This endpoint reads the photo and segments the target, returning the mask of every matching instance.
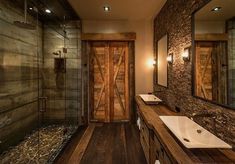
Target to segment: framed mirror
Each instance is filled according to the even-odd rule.
[[[226,2],[219,0],[211,0],[209,3],[193,14],[193,19],[193,47],[194,51],[193,66],[194,77],[193,82],[194,87],[193,91],[193,95],[200,98],[217,104],[235,109],[235,0],[226,0]]]
[[[168,39],[167,35],[165,35],[158,41],[157,48],[157,81],[158,85],[165,87],[169,86],[168,85],[168,72],[167,68],[168,64],[166,58],[167,60],[168,50]]]

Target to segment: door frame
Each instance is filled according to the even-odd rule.
[[[89,67],[91,44],[93,42],[113,42],[128,42],[129,56],[128,55],[129,60],[128,60],[129,88],[129,120],[132,121],[134,120],[134,113],[135,107],[134,103],[135,93],[135,47],[136,33],[114,33],[110,34],[94,33],[83,33],[81,37],[82,43],[82,57],[81,55],[82,61],[82,96],[82,109],[83,121],[86,125],[87,124],[92,121],[96,121],[91,119],[92,113],[90,107],[90,97],[89,74],[90,69]]]

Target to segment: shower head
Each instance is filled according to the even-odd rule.
[[[36,28],[36,26],[32,24],[28,23],[27,22],[27,0],[25,0],[24,3],[24,21],[14,21],[14,24],[18,27],[31,30],[35,30]]]
[[[18,27],[30,30],[35,30],[36,28],[36,26],[32,24],[22,21],[14,21],[14,24]]]

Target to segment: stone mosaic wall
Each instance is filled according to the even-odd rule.
[[[191,46],[192,42],[192,36],[191,38],[192,28],[192,13],[203,6],[211,0],[168,0],[160,12],[155,18],[154,37],[155,43],[155,48],[158,40],[167,33],[169,38],[168,45],[168,53],[174,53],[174,63],[168,67],[168,88],[161,87],[155,84],[155,91],[161,90],[164,92],[158,92],[157,95],[165,101],[170,107],[173,111],[178,106],[186,116],[190,116],[194,113],[204,111],[208,111],[216,115],[216,119],[210,118],[199,118],[195,121],[210,131],[226,141],[231,145],[235,146],[235,111],[230,109],[224,108],[199,99],[192,96],[192,60],[189,62],[184,62],[181,56],[182,52],[185,47]]]
[[[229,103],[230,105],[235,107],[235,54],[235,41],[234,43],[235,37],[235,20],[233,20],[228,22],[228,34],[230,39],[228,43],[228,56],[229,60],[228,67],[229,71],[228,74],[229,86],[229,90],[232,92],[229,92]]]

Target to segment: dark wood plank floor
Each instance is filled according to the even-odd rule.
[[[138,130],[136,126],[129,123],[111,123],[105,124],[96,127],[87,148],[81,161],[81,164],[126,164],[124,163],[133,164],[146,164],[146,162],[139,138],[139,134]]]
[[[70,159],[72,154],[75,150],[75,149],[79,142],[87,127],[83,126],[81,127],[79,127],[78,131],[76,133],[72,138],[70,141],[63,150],[57,158],[54,163],[57,164],[67,164],[69,160]]]

